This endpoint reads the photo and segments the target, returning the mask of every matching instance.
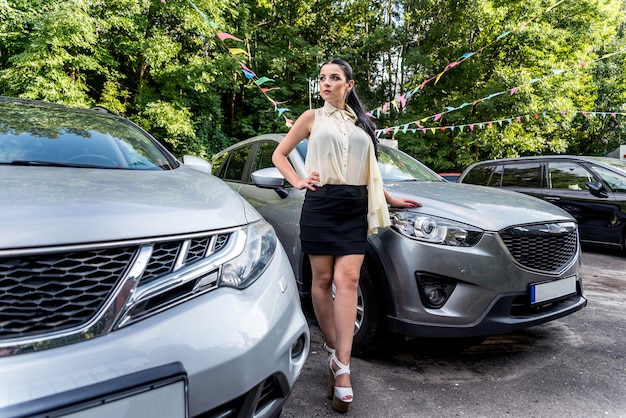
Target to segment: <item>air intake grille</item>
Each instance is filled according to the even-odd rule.
[[[577,253],[578,243],[578,237],[576,225],[570,222],[563,223],[528,225],[513,227],[500,231],[500,235],[510,253],[518,263],[528,268],[545,272],[558,272],[565,268],[573,259]]]
[[[137,246],[97,250],[0,259],[0,338],[21,336],[20,337],[63,330],[86,323],[103,305],[107,297],[123,275],[137,248]]]

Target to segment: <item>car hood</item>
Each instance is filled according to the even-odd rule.
[[[0,249],[20,248],[123,240],[199,232],[241,225],[260,218],[259,214],[224,183],[213,176],[182,166],[174,170],[162,171],[145,171],[133,170],[5,166],[0,168],[1,187],[0,192]]]
[[[575,221],[569,214],[556,206],[540,199],[519,193],[490,187],[446,182],[402,182],[400,183],[389,183],[385,185],[388,191],[399,197],[409,197],[422,203],[423,207],[414,210],[420,212],[462,222],[485,230],[498,231],[512,225],[569,220]]]

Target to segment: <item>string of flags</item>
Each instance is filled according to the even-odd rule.
[[[391,134],[394,135],[399,132],[426,133],[434,133],[447,130],[463,132],[465,130],[471,131],[509,124],[526,122],[546,115],[547,112],[522,115],[514,117],[467,124],[451,125],[425,126],[422,124],[431,121],[441,123],[444,115],[491,99],[501,95],[508,94],[512,96],[524,87],[546,79],[546,78],[563,74],[576,68],[584,67],[612,56],[626,52],[626,50],[621,50],[590,61],[580,61],[577,66],[566,69],[556,69],[546,76],[532,79],[526,83],[501,92],[493,93],[485,97],[470,102],[466,102],[456,107],[445,107],[445,111],[410,122],[394,126],[376,130],[376,136]],[[240,43],[244,41],[229,33],[217,31],[215,24],[194,4],[193,0],[188,0],[190,5],[195,9],[240,66],[245,78],[253,81],[255,85],[271,104],[278,115],[284,119],[285,125],[289,128],[293,125],[293,121],[287,117],[288,108],[283,106],[287,101],[275,101],[268,93],[280,89],[280,87],[265,87],[263,84],[276,81],[268,77],[259,76],[239,59],[240,56],[249,56],[248,52],[242,48],[236,46],[232,47],[228,45],[227,40]],[[406,106],[406,102],[415,94],[433,80],[435,85],[446,72],[479,53],[509,35],[512,31],[506,31],[496,37],[493,41],[474,52],[465,53],[456,61],[450,63],[439,73],[425,80],[408,92],[398,96],[393,100],[369,112],[370,116],[378,118],[381,113],[386,114],[393,108],[397,111]],[[585,116],[617,117],[626,115],[626,113],[617,112],[573,111],[574,116],[579,113]],[[522,30],[531,22],[555,8],[566,0],[559,1],[525,22],[519,25],[517,29]],[[560,113],[565,115],[569,112],[564,110]],[[166,0],[160,1],[166,4]]]
[[[471,131],[495,127],[502,127],[507,124],[522,123],[538,119],[547,116],[547,112],[528,114],[519,116],[495,120],[466,124],[441,126],[423,126],[420,121],[416,121],[394,127],[376,130],[376,134],[377,138],[390,133],[394,135],[400,132],[405,133],[409,132],[414,133],[430,133],[434,134],[441,131],[455,131],[462,132],[467,130]],[[571,111],[563,110],[559,113],[564,116],[569,113],[573,116],[580,114],[586,117],[603,117],[601,118],[611,117],[615,119],[619,116],[626,116],[626,112],[611,112],[589,111]],[[416,126],[411,127],[412,123]]]
[[[273,106],[279,117],[283,118],[287,127],[291,127],[294,121],[289,119],[285,113],[289,111],[287,107],[278,107],[288,102],[284,101],[277,101],[268,95],[268,92],[281,89],[278,87],[261,87],[266,83],[276,81],[266,76],[259,76],[239,59],[239,56],[249,56],[248,52],[242,48],[238,47],[230,47],[226,41],[231,40],[237,42],[245,42],[231,34],[223,32],[218,32],[214,23],[209,20],[205,14],[196,6],[192,0],[188,0],[190,4],[200,15],[206,24],[214,31],[216,36],[220,40],[240,66],[244,76],[248,80],[252,80],[262,94]],[[162,3],[166,3],[166,0],[161,0]]]
[[[458,106],[454,107],[453,106],[445,107],[445,111],[432,115],[427,116],[414,121],[391,127],[386,128],[378,131],[384,133],[397,132],[401,127],[405,133],[408,125],[414,124],[419,128],[425,122],[432,121],[441,123],[442,119],[444,115],[452,112],[457,111],[469,106],[474,106],[480,103],[505,94],[512,96],[518,92],[524,87],[544,80],[548,78],[561,75],[578,68],[586,67],[590,65],[616,55],[626,53],[626,49],[606,54],[596,59],[588,61],[581,61],[575,66],[565,69],[553,69],[547,76],[534,78],[527,82],[507,90],[494,93],[482,98],[474,100],[470,102],[465,102]],[[612,114],[613,112],[608,112]]]
[[[372,117],[380,117],[380,114],[388,114],[393,108],[397,112],[405,107],[408,100],[419,91],[424,89],[427,84],[433,81],[435,85],[443,75],[452,68],[456,67],[468,59],[477,55],[489,47],[512,33],[512,31],[505,31],[497,36],[494,40],[473,52],[468,52],[464,54],[456,60],[449,63],[437,74],[421,82],[420,84],[390,101],[370,111],[369,114]],[[518,30],[524,30],[527,25],[555,8],[566,0],[561,0],[556,3],[534,17],[518,25]]]

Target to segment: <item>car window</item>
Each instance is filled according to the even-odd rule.
[[[620,174],[599,166],[594,165],[592,168],[605,182],[609,186],[612,191],[621,192],[626,192],[626,176]]]
[[[585,184],[590,181],[596,181],[592,174],[580,165],[574,162],[549,162],[549,169],[548,188],[555,189],[584,190],[586,189]]]
[[[536,188],[540,188],[542,179],[541,172],[541,162],[536,162],[520,163],[516,162],[514,163],[508,163],[503,165],[502,180],[501,187],[515,187]]]
[[[223,177],[226,180],[241,182],[243,175],[246,162],[252,145],[248,145],[231,151],[230,157],[226,163],[226,165]]]
[[[482,166],[477,166],[471,169],[466,175],[463,180],[463,184],[464,183],[479,185],[489,185],[489,182],[494,171],[495,165],[486,165]]]
[[[264,141],[259,143],[255,158],[252,164],[251,171],[255,171],[261,169],[270,167],[274,167],[272,160],[272,155],[275,149],[278,144],[273,141]]]
[[[222,177],[226,167],[225,162],[230,154],[229,152],[225,152],[221,154],[214,157],[212,161],[212,172],[215,176],[220,177]]]

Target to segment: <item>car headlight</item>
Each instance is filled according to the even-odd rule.
[[[272,226],[265,221],[260,221],[248,226],[246,241],[242,253],[233,259],[223,264],[221,274],[219,281],[219,286],[228,286],[241,289],[246,287],[253,283],[265,270],[269,264],[274,254],[277,244],[277,239]]]
[[[392,225],[397,231],[410,238],[433,243],[445,245],[467,247],[476,245],[480,240],[484,232],[477,228],[457,222],[442,218],[417,212],[407,211],[391,212]]]

